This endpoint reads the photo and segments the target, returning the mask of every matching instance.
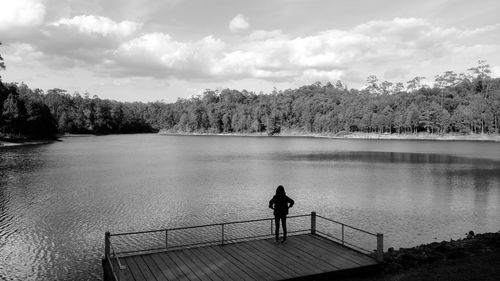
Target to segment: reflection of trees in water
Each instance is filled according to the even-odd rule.
[[[500,182],[500,161],[492,159],[462,157],[453,155],[422,153],[376,152],[319,152],[315,153],[294,153],[277,155],[280,160],[285,161],[324,162],[354,162],[363,164],[389,164],[383,166],[398,172],[398,176],[393,176],[386,178],[376,189],[364,188],[365,196],[372,199],[364,204],[373,204],[373,198],[377,198],[377,194],[369,195],[370,191],[387,191],[381,184],[395,185],[390,181],[403,180],[400,184],[401,189],[396,192],[407,192],[412,195],[408,198],[419,198],[425,201],[418,204],[432,209],[432,213],[452,212],[460,216],[462,212],[468,212],[482,224],[487,223],[483,218],[490,216],[492,198],[498,197]],[[364,169],[364,174],[373,172],[371,184],[377,184],[377,176],[380,170],[376,169]],[[406,169],[397,169],[400,164],[406,165]],[[411,204],[411,200],[407,203]]]
[[[492,210],[496,208],[497,200],[491,199],[500,197],[500,189],[497,188],[500,186],[500,165],[495,161],[469,159],[468,163],[460,163],[460,165],[453,166],[433,171],[434,177],[438,182],[445,182],[442,184],[435,184],[439,189],[446,188],[447,196],[441,196],[443,200],[447,200],[450,206],[453,207],[455,212],[463,216],[472,217],[475,225],[478,229],[486,229],[489,224],[488,219],[491,215]],[[468,232],[468,229],[463,230]]]
[[[11,212],[9,207],[12,195],[10,191],[10,183],[15,177],[16,171],[16,154],[8,150],[0,151],[0,247],[6,244],[10,235],[15,232],[12,230],[12,226],[14,223],[14,219],[13,212]],[[22,171],[19,168],[18,171]]]
[[[271,156],[279,158],[278,160],[303,161],[350,161],[371,162],[394,163],[410,163],[419,164],[423,163],[438,164],[454,164],[471,163],[471,162],[479,164],[495,164],[500,168],[500,161],[497,161],[489,159],[479,159],[462,157],[442,154],[422,153],[385,152],[361,151],[353,151],[351,152],[332,152],[298,153],[292,153],[273,155]]]
[[[496,168],[489,169],[484,168],[480,169],[471,169],[469,173],[474,185],[474,206],[473,213],[474,217],[479,218],[484,218],[488,217],[488,210],[493,207],[496,208],[496,206],[492,206],[489,202],[494,203],[489,200],[490,196],[494,196],[493,193],[499,193],[500,179],[500,169]],[[482,227],[486,226],[486,221],[481,219],[476,221]]]
[[[490,163],[479,162],[479,163],[470,161],[467,165],[462,165],[455,169],[445,169],[444,171],[446,178],[453,179],[457,179],[462,182],[467,182],[471,184],[460,186],[466,187],[470,187],[471,185],[477,190],[485,190],[495,186],[499,186],[500,176],[500,165],[493,165]],[[453,186],[458,186],[456,185],[450,185]]]
[[[5,173],[12,172],[23,173],[30,172],[38,168],[45,163],[43,159],[40,158],[41,154],[41,150],[44,150],[44,145],[32,145],[34,146],[8,148],[3,151],[0,151],[0,173]]]
[[[31,146],[27,147],[20,147],[6,148],[0,151],[0,242],[0,246],[8,242],[8,238],[17,232],[22,225],[21,221],[32,203],[37,200],[38,195],[32,191],[32,187],[28,182],[36,181],[36,170],[41,168],[45,164],[44,160],[40,158],[42,146]]]
[[[11,195],[6,189],[4,185],[2,180],[0,183],[0,248],[8,242],[8,238],[12,235],[17,232],[16,221],[16,217],[15,219],[14,212],[10,209],[11,201]],[[3,173],[1,173],[2,179],[3,179]]]

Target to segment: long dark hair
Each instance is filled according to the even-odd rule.
[[[279,185],[276,190],[276,195],[281,196],[286,195],[284,188],[282,185]]]

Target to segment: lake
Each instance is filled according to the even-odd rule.
[[[287,137],[173,136],[149,135],[120,135],[88,137],[69,137],[53,144],[0,149],[0,280],[93,280],[102,278],[101,259],[104,253],[104,232],[108,230],[113,233],[258,218],[271,217],[272,212],[267,205],[278,184],[284,185],[287,193],[296,203],[290,214],[305,214],[315,211],[322,215],[375,232],[384,232],[385,247],[407,247],[430,242],[461,238],[471,229],[478,233],[500,231],[500,143],[487,142],[374,140],[334,139]]]

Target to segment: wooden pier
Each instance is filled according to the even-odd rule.
[[[272,219],[265,219],[159,230],[116,234],[106,233],[106,246],[103,264],[105,280],[127,281],[206,280],[220,281],[226,280],[328,280],[335,276],[360,272],[379,268],[383,246],[383,235],[372,233],[317,215],[313,211],[310,215],[290,216],[290,218],[299,218],[310,217],[311,224],[309,229],[294,229],[285,243],[275,243],[272,234]],[[113,237],[117,238],[141,235],[157,235],[160,232],[164,238],[165,247],[116,252],[111,242]],[[228,229],[231,225],[265,222],[271,220],[271,234],[253,236],[245,235],[239,237],[229,236]],[[192,231],[207,228],[219,229],[218,233],[223,235],[215,241],[202,239],[209,237],[206,232],[195,240],[191,239],[186,244],[176,244],[168,239],[176,231]],[[359,249],[346,240],[347,229],[375,237],[377,250],[373,251]],[[318,229],[316,222],[319,219],[339,225],[339,238],[333,237],[329,233]]]

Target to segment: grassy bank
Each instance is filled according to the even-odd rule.
[[[385,253],[385,267],[383,271],[374,275],[351,278],[345,279],[351,281],[362,281],[366,280],[385,281],[407,280],[412,281],[435,280],[500,280],[500,232],[495,233],[489,233],[479,234],[469,238],[425,244],[411,248],[400,249],[396,251],[392,250]]]

